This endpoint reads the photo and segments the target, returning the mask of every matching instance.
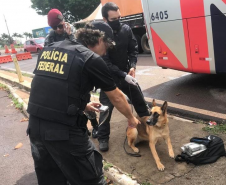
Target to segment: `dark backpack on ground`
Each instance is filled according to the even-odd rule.
[[[218,161],[216,160],[223,156],[226,156],[226,152],[224,146],[223,140],[222,139],[218,137],[213,135],[209,135],[204,138],[199,138],[195,137],[191,138],[190,142],[195,142],[200,144],[204,144],[207,148],[206,150],[198,154],[193,156],[189,156],[188,154],[182,152],[181,155],[177,155],[175,159],[175,161],[180,162],[186,162],[187,164],[192,163],[196,165],[199,165],[212,163]]]

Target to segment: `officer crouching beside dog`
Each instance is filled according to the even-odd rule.
[[[87,118],[84,114],[84,111],[98,111],[99,103],[90,102],[90,97],[89,92],[95,87],[103,90],[116,108],[128,119],[132,127],[136,127],[139,122],[133,115],[127,102],[123,94],[116,86],[105,63],[100,56],[104,55],[107,49],[112,46],[112,30],[106,23],[95,22],[92,28],[84,28],[77,31],[77,41],[66,40],[54,43],[48,47],[45,47],[38,57],[38,61],[34,72],[35,76],[31,85],[31,91],[28,106],[28,111],[30,115],[28,131],[30,139],[32,154],[39,185],[66,185],[68,181],[72,185],[106,185],[102,170],[102,157],[100,153],[96,151],[93,144],[89,138],[86,130]]]

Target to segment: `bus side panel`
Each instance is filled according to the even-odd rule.
[[[189,44],[188,37],[188,32],[184,32],[183,29],[187,30],[186,24],[186,20],[182,21],[183,20],[178,20],[176,21],[164,22],[160,22],[151,24],[151,33],[153,40],[155,55],[157,63],[159,66],[185,71],[192,71],[190,54],[189,45],[186,48],[186,43]]]
[[[206,25],[205,17],[200,17],[198,18],[188,19],[188,24],[190,43],[191,54],[192,60],[192,64],[193,72],[200,73],[210,73],[210,66],[209,61],[210,63],[211,58],[209,58],[207,38]]]
[[[226,73],[226,18],[224,14],[213,4],[210,6],[211,12],[212,29],[213,41],[214,49],[215,61],[216,73]]]
[[[200,73],[210,73],[210,60],[208,50],[207,31],[204,6],[204,1],[202,0],[180,0],[181,8],[182,18],[187,20],[188,24],[189,37],[190,43],[190,48],[192,64],[193,72]],[[193,17],[189,19],[185,19],[189,17]]]

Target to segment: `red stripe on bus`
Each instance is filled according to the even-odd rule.
[[[158,66],[171,68],[174,69],[185,71],[188,71],[188,69],[183,67],[183,66],[177,58],[173,53],[163,41],[151,27],[151,31],[153,42],[155,54]],[[168,57],[168,60],[163,60],[163,57]],[[162,54],[163,52],[167,52],[167,54],[165,55]],[[161,47],[161,52],[159,52],[159,47]]]
[[[191,60],[193,72],[202,73],[210,73],[210,66],[208,61],[203,61],[198,59],[201,57],[209,58],[208,47],[207,32],[205,16],[204,5],[204,0],[180,0],[181,6],[182,19],[184,19],[183,23],[185,36],[186,38],[187,30],[188,30],[189,37],[189,41],[185,38],[187,55],[191,55]],[[197,53],[196,49],[198,47],[199,51]],[[191,19],[186,19],[186,18],[190,18]],[[190,48],[190,53],[189,50],[189,46]]]

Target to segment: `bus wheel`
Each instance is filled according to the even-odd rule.
[[[134,35],[137,41],[138,47],[138,51],[139,53],[143,53],[143,50],[141,46],[141,37],[138,35]]]
[[[148,40],[146,34],[144,34],[141,39],[141,45],[144,52],[144,53],[149,54],[151,53],[150,48],[148,42]]]

